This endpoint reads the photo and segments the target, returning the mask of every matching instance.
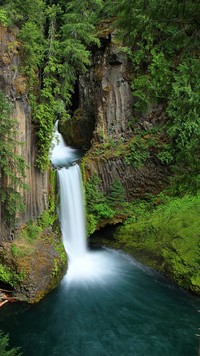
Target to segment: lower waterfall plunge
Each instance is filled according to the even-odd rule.
[[[59,188],[59,216],[61,227],[63,241],[64,245],[69,257],[70,261],[72,261],[83,256],[87,253],[84,212],[83,205],[81,182],[81,177],[80,170],[78,165],[74,165],[69,168],[63,168],[58,170]]]

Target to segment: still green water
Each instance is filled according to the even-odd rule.
[[[103,250],[99,252],[94,252],[93,259],[102,262],[102,272],[97,276],[94,268],[93,273],[81,282],[77,279],[65,277],[59,287],[38,304],[33,306],[18,304],[7,305],[0,310],[0,329],[10,333],[10,341],[12,346],[21,346],[23,355],[28,356],[125,356],[198,356],[198,339],[195,334],[200,326],[199,299],[187,293],[173,285],[166,279],[154,271],[140,264],[125,254],[108,250]]]

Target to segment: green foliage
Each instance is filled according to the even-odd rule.
[[[57,241],[53,243],[53,245],[60,258],[61,262],[62,265],[66,265],[67,259],[66,251],[65,250],[62,242],[60,238],[59,240],[55,240]]]
[[[157,157],[161,162],[162,163],[168,165],[170,165],[174,160],[173,151],[172,153],[171,146],[168,144],[164,144],[162,147],[161,151],[157,153]]]
[[[0,263],[0,280],[14,287],[16,285],[20,282],[25,278],[25,274],[23,270],[22,270],[19,272],[14,271],[10,268],[7,266]]]
[[[35,111],[34,120],[35,124],[38,128],[37,132],[38,148],[38,156],[36,161],[39,168],[43,171],[48,168],[49,164],[49,155],[53,134],[54,123],[53,121],[55,118],[54,114],[53,107],[47,104],[42,103],[36,106]]]
[[[171,80],[172,74],[171,67],[171,63],[169,59],[166,59],[164,52],[157,52],[155,49],[151,51],[151,63],[148,67],[148,72],[144,74],[140,74],[133,80],[132,87],[134,97],[137,98],[135,105],[136,109],[144,113],[145,113],[154,105],[158,104],[162,100],[166,100],[170,92],[171,86]]]
[[[11,106],[5,97],[1,90],[0,93],[0,178],[1,182],[0,193],[0,201],[4,208],[7,223],[12,224],[15,219],[16,212],[23,211],[24,207],[23,200],[19,192],[19,188],[26,188],[28,187],[23,183],[27,167],[23,158],[16,153],[15,150],[18,145],[20,145],[16,138],[17,134],[17,123],[13,117],[12,119],[12,110]]]
[[[34,240],[38,239],[41,235],[42,231],[42,227],[37,224],[37,221],[33,221],[31,220],[27,222],[27,223],[21,231],[20,234],[21,237],[26,239],[28,241],[26,242],[34,243]]]
[[[9,16],[9,14],[7,10],[2,8],[0,8],[0,24],[1,24],[6,27],[10,25],[11,23]]]
[[[102,219],[109,219],[113,218],[114,214],[114,212],[111,208],[106,200],[105,196],[103,194],[100,190],[99,186],[100,182],[99,178],[96,173],[86,182],[85,187],[86,204],[87,220],[87,229],[89,234],[93,233],[95,230],[99,221]]]
[[[171,125],[169,127],[168,132],[169,136],[173,143],[172,147],[175,160],[175,165],[174,169],[177,176],[177,182],[176,186],[180,193],[183,193],[187,187],[195,194],[200,188],[200,149],[199,145],[200,139],[200,99],[199,95],[200,89],[200,59],[194,58],[187,58],[177,67],[177,72],[174,76],[174,82],[168,106],[167,111],[172,121]]]
[[[40,233],[42,232],[42,228],[39,226],[33,221],[29,221],[27,224],[26,231],[27,229],[27,235],[30,240],[30,241],[37,238]]]
[[[121,179],[118,179],[114,180],[110,187],[110,193],[108,196],[108,201],[111,206],[111,207],[117,207],[119,208],[125,201],[125,197],[126,195],[125,190],[120,180]]]
[[[24,254],[22,252],[14,242],[11,247],[11,251],[14,257],[15,256],[19,256],[20,254],[20,256]]]
[[[137,217],[134,222],[128,223],[124,226],[118,229],[115,236],[120,243],[130,252],[135,252],[145,256],[145,262],[162,271],[169,273],[180,285],[200,294],[200,277],[199,272],[200,250],[200,226],[198,217],[200,212],[200,196],[191,196],[187,195],[182,198],[166,198],[165,204],[158,205],[156,209],[146,216],[146,214]]]
[[[39,227],[40,227],[44,230],[46,228],[53,227],[53,225],[58,218],[57,216],[56,209],[56,199],[55,195],[56,183],[56,171],[52,169],[51,169],[49,173],[49,177],[50,189],[48,201],[48,209],[43,211],[39,218],[37,219],[37,223]]]
[[[86,228],[88,236],[92,235],[97,229],[97,227],[98,221],[96,217],[92,214],[87,213],[86,216]]]
[[[9,14],[12,20],[18,24],[18,26],[20,22],[25,22],[29,17],[29,19],[39,23],[41,20],[42,11],[45,4],[43,0],[34,0],[31,2],[27,4],[27,0],[3,0],[3,7],[9,10]],[[39,13],[39,9],[41,9],[41,12],[39,16]]]
[[[52,226],[54,222],[57,217],[57,215],[53,212],[49,210],[45,210],[40,216],[38,219],[38,222],[39,226],[43,228],[43,229],[47,227]]]
[[[129,46],[125,50],[132,59],[135,69],[135,74],[132,85],[133,95],[135,99],[135,116],[149,114],[158,105],[162,104],[162,110],[166,110],[165,138],[164,144],[157,156],[163,163],[171,165],[175,173],[174,178],[174,191],[180,194],[187,192],[198,192],[200,180],[199,161],[200,154],[198,145],[200,128],[199,111],[199,84],[200,80],[199,61],[199,50],[200,28],[197,15],[200,10],[200,3],[193,0],[184,1],[172,0],[167,1],[157,0],[146,1],[142,0],[125,0],[119,1],[109,1],[111,14],[117,16],[115,24],[118,29],[118,34],[124,45]]]
[[[119,2],[117,1],[112,2],[114,14],[119,16],[117,19],[116,24],[121,30],[120,36],[129,47],[134,50],[133,55],[134,61],[139,64],[143,60],[145,64],[151,58],[150,51],[155,47],[160,50],[164,50],[169,57],[179,50],[179,55],[182,55],[182,50],[189,52],[195,51],[198,45],[199,33],[198,14],[200,10],[200,4],[193,0],[182,2],[178,0],[171,0],[163,2],[162,0],[152,0],[148,1],[140,0],[124,0]]]
[[[62,44],[63,54],[66,59],[67,63],[71,64],[80,71],[85,71],[86,67],[90,62],[89,58],[91,53],[85,47],[93,43],[99,45],[99,41],[95,33],[95,29],[94,25],[97,19],[97,15],[100,10],[102,6],[102,0],[89,1],[85,1],[73,0],[67,3],[66,6],[65,12],[63,16],[63,25],[61,26],[62,40]]]
[[[19,27],[18,39],[21,41],[20,52],[22,60],[21,67],[22,72],[27,75],[29,82],[29,97],[32,109],[33,122],[36,128],[37,139],[38,157],[36,162],[38,167],[43,171],[48,168],[49,162],[49,152],[51,143],[54,124],[58,118],[65,119],[69,117],[67,112],[77,75],[85,72],[90,62],[90,52],[88,48],[91,44],[99,45],[95,27],[98,15],[102,7],[102,0],[86,1],[71,0],[66,2],[62,0],[55,1],[33,0],[27,5],[27,0],[5,0],[4,4],[0,10],[0,20],[3,24],[7,25],[10,21]]]
[[[20,351],[19,353],[20,349],[19,347],[16,347],[9,349],[8,350],[9,346],[9,335],[4,333],[0,330],[0,355],[5,356],[22,356],[22,354]]]
[[[25,66],[28,70],[29,77],[34,79],[30,80],[31,88],[31,99],[33,110],[34,122],[37,129],[38,155],[37,164],[40,169],[44,170],[48,167],[49,159],[49,152],[51,143],[54,124],[57,118],[64,119],[68,116],[67,111],[67,107],[70,103],[70,99],[73,92],[77,74],[85,72],[87,67],[90,63],[90,53],[87,48],[91,43],[99,44],[99,42],[95,33],[96,12],[100,10],[102,1],[98,0],[92,2],[72,0],[66,3],[62,1],[56,2],[51,2],[47,7],[37,7],[42,14],[37,14],[36,20],[31,18],[29,23],[27,22],[23,25],[20,34],[24,44],[28,66],[24,63]],[[37,101],[35,93],[35,81],[37,73],[40,68],[42,71],[42,88],[40,92],[40,102]],[[47,37],[41,28],[45,20]],[[38,21],[39,17],[43,20]]]
[[[136,135],[132,141],[128,144],[128,148],[126,153],[125,160],[127,164],[131,164],[138,168],[142,166],[149,157],[148,143],[140,136],[142,135]]]
[[[19,34],[19,38],[22,42],[22,49],[21,47],[24,69],[25,73],[30,76],[30,79],[34,79],[32,77],[36,77],[34,71],[36,71],[42,60],[44,55],[43,51],[44,47],[44,41],[43,34],[38,26],[38,24],[34,22],[29,20],[30,21],[25,22],[22,27]],[[32,84],[33,86],[33,83],[29,83]]]

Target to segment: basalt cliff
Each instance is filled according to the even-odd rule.
[[[20,58],[18,54],[19,44],[16,39],[16,33],[13,31],[9,31],[2,27],[0,29],[0,88],[5,94],[7,98],[12,105],[13,109],[13,117],[17,120],[18,126],[18,141],[23,144],[17,147],[17,153],[23,157],[28,166],[26,173],[25,182],[29,188],[28,189],[24,189],[22,193],[25,205],[24,213],[20,214],[17,219],[19,225],[28,220],[35,219],[46,209],[48,208],[48,199],[49,187],[48,172],[43,173],[36,168],[35,161],[37,152],[36,149],[36,138],[33,126],[31,120],[31,108],[29,104],[28,95],[29,91],[28,84],[28,78],[20,73]],[[6,225],[4,213],[4,208],[1,204],[0,209],[0,242],[7,240],[12,239],[12,230]]]
[[[22,213],[17,214],[14,225],[7,223],[5,207],[4,203],[0,204],[0,273],[2,282],[11,285],[15,290],[14,294],[18,299],[27,300],[33,302],[38,300],[57,283],[66,264],[65,252],[60,247],[60,239],[50,227],[45,227],[42,231],[42,227],[37,228],[36,219],[47,212],[49,207],[49,197],[53,191],[49,183],[50,171],[42,172],[37,168],[35,163],[37,154],[35,129],[32,123],[31,110],[28,97],[29,92],[28,79],[20,70],[21,66],[19,52],[19,44],[16,38],[16,33],[17,29],[10,31],[0,26],[0,90],[3,91],[7,99],[12,106],[12,113],[13,117],[17,122],[17,139],[20,143],[15,149],[16,153],[24,159],[27,165],[25,180],[26,188],[22,189],[21,193],[25,207]],[[4,190],[7,190],[6,182],[0,174],[1,179],[0,183]],[[33,238],[29,240],[31,233]]]
[[[60,126],[60,128],[65,139],[68,144],[78,148],[86,149],[87,153],[83,159],[83,174],[88,180],[92,175],[97,174],[100,180],[100,189],[105,195],[109,194],[113,182],[119,179],[125,190],[126,200],[130,201],[135,198],[143,198],[149,194],[156,195],[167,184],[169,173],[167,169],[156,157],[155,151],[150,149],[145,159],[141,158],[141,163],[139,157],[142,153],[144,147],[134,147],[135,140],[137,140],[137,136],[134,131],[135,127],[138,133],[142,132],[144,145],[148,145],[149,131],[161,120],[163,120],[162,108],[158,108],[149,110],[149,114],[144,116],[138,115],[137,120],[134,121],[135,113],[133,109],[134,98],[131,89],[131,81],[134,75],[134,70],[133,66],[121,49],[113,43],[112,37],[110,34],[105,38],[103,38],[101,47],[92,52],[92,65],[86,74],[79,77],[74,96],[73,108],[75,109],[71,120]],[[138,162],[131,159],[131,150],[134,156],[134,148],[136,157],[138,153]]]

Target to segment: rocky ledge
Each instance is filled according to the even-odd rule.
[[[31,303],[35,303],[42,299],[44,296],[59,284],[66,270],[67,258],[63,246],[59,237],[54,233],[47,229],[42,233],[37,230],[37,236],[28,237],[26,234],[26,227],[22,228],[18,237],[12,242],[3,243],[0,247],[0,280],[13,287],[13,297],[19,301],[25,301]]]

